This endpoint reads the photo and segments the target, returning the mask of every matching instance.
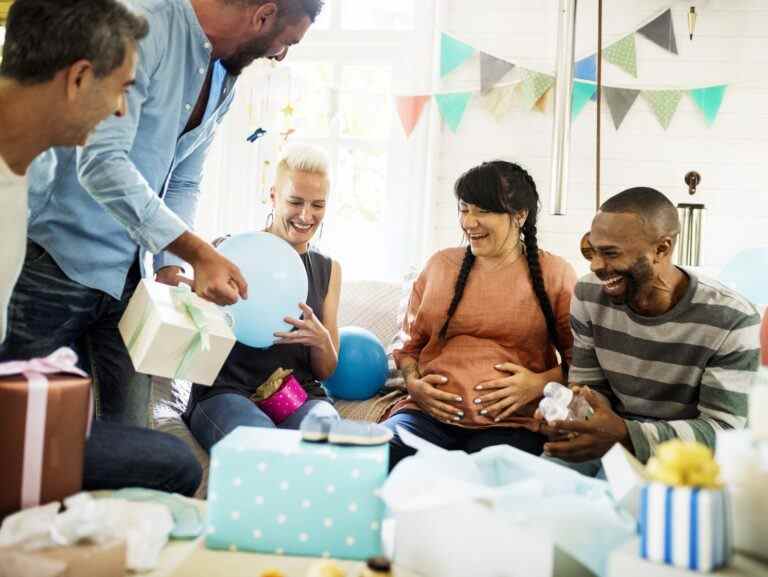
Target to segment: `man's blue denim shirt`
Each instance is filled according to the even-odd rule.
[[[194,224],[204,160],[216,128],[232,102],[235,77],[228,74],[219,61],[215,61],[208,104],[202,123],[193,130],[183,133],[204,83],[212,60],[212,47],[201,27],[189,0],[131,0],[130,5],[149,20],[150,34],[140,42],[135,85],[128,90],[126,116],[109,118],[98,126],[84,148],[53,148],[35,159],[29,171],[29,238],[44,247],[70,278],[86,286],[103,291],[120,299],[127,275],[139,250],[141,257],[147,250],[155,255],[155,269],[170,265],[185,266],[182,260],[162,250]]]

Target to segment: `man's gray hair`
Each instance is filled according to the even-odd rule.
[[[0,75],[28,85],[50,81],[59,71],[67,68],[79,60],[88,60],[93,66],[94,74],[99,78],[107,76],[124,63],[127,45],[139,42],[148,34],[149,26],[146,19],[133,13],[120,0],[16,0],[12,5],[8,15]]]

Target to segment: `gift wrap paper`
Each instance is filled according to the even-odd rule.
[[[239,427],[212,448],[208,502],[207,546],[214,549],[245,550],[271,554],[299,555],[363,560],[381,553],[381,522],[385,507],[378,493],[386,478],[388,469],[388,444],[364,447],[302,442],[299,431],[259,428]]]
[[[169,286],[146,280],[140,282],[119,324],[119,329],[137,372],[167,378],[188,380],[199,384],[212,385],[235,343],[235,339],[231,326],[232,321],[223,309],[212,303],[203,300],[183,288]],[[187,303],[195,312],[194,316],[183,303]]]
[[[91,408],[90,379],[73,375],[56,375],[36,376],[46,382],[41,388],[21,375],[0,377],[0,509],[0,518],[24,508],[61,500],[81,490],[85,442]]]
[[[657,483],[650,483],[642,488],[640,494],[640,556],[646,559],[696,571],[710,572],[727,564],[730,559],[732,544],[728,495],[724,490],[711,490],[692,487],[675,487]]]

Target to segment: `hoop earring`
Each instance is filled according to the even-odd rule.
[[[274,221],[274,210],[273,210],[267,215],[265,223],[265,230],[268,230],[272,225]]]
[[[318,241],[321,241],[322,239],[324,228],[324,222],[322,222],[318,234]]]

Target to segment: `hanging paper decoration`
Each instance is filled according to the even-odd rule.
[[[520,86],[521,96],[524,105],[527,109],[531,109],[539,99],[547,90],[553,86],[555,80],[553,76],[529,70],[524,70]]]
[[[726,89],[725,85],[714,86],[690,90],[689,93],[692,99],[697,106],[704,114],[707,122],[710,126],[714,123],[722,103]]]
[[[441,35],[441,77],[445,76],[460,66],[476,52],[474,48],[444,33]]]
[[[674,54],[678,54],[671,10],[670,8],[656,18],[636,31],[662,48]]]
[[[492,87],[504,77],[506,73],[513,69],[515,65],[509,62],[495,57],[481,51],[480,57],[481,69],[481,92],[484,94],[491,90]]]
[[[575,118],[580,112],[596,91],[596,85],[594,84],[575,81],[573,85],[572,102],[572,116]]]
[[[550,97],[553,91],[551,86],[539,99],[534,105],[534,109],[542,113],[546,113]]]
[[[481,105],[498,121],[502,120],[514,103],[515,99],[515,86],[498,87],[491,90],[481,98]]]
[[[640,94],[640,90],[626,89],[622,88],[604,87],[603,89],[615,128],[618,130],[627,114]]]
[[[430,100],[430,95],[418,95],[414,96],[398,96],[396,104],[397,109],[406,137],[410,136],[419,120],[426,104]]]
[[[293,115],[295,111],[294,107],[289,103],[288,102],[281,110],[281,111],[285,117],[289,117]]]
[[[597,55],[595,54],[580,60],[575,63],[575,71],[574,75],[576,79],[596,81],[597,71]]]
[[[456,132],[465,112],[468,103],[471,96],[470,91],[461,93],[439,94],[435,96],[441,115],[451,131]]]
[[[636,50],[634,34],[630,34],[613,44],[605,48],[603,52],[605,59],[624,70],[636,79],[637,75]]]
[[[662,127],[666,130],[668,127],[682,97],[682,91],[678,90],[649,90],[643,92],[643,96],[648,102]]]

